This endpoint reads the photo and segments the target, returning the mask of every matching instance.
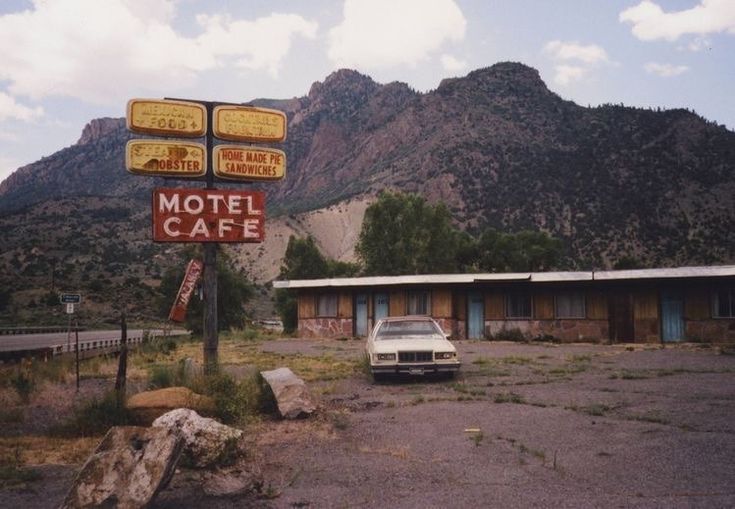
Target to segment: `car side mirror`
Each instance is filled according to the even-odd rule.
[[[445,333],[444,335],[446,340],[451,340],[452,336],[451,333]]]

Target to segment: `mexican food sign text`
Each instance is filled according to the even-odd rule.
[[[153,240],[160,242],[220,242],[257,243],[264,241],[264,225],[265,221],[264,192],[205,189],[156,188],[153,192]]]
[[[286,156],[283,151],[256,147],[246,147],[234,145],[220,145],[214,148],[213,161],[215,175],[220,178],[233,180],[262,181],[280,180],[285,176]]]
[[[143,99],[133,99],[128,102],[126,119],[128,129],[134,132],[155,135],[168,135],[186,137],[201,137],[207,132],[206,110],[201,104],[183,101]]]

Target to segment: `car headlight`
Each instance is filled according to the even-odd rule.
[[[396,354],[394,353],[380,353],[376,354],[377,361],[392,361],[396,360]]]
[[[452,359],[452,358],[456,357],[456,352],[435,352],[435,359],[439,360],[444,359]]]

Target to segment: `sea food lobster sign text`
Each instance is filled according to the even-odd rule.
[[[226,242],[257,243],[264,241],[264,192],[205,189],[155,188],[153,192],[153,240],[160,242]]]

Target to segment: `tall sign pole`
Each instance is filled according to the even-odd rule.
[[[207,373],[211,373],[216,370],[218,362],[218,347],[217,284],[217,255],[218,243],[203,243],[203,292],[204,296],[203,331],[203,341],[204,345],[203,352],[204,366]],[[206,143],[206,154],[207,168],[212,169],[212,156],[214,145],[211,127],[207,130]],[[213,104],[209,102],[205,104],[207,115],[207,126],[213,126]],[[209,170],[206,175],[206,189],[214,189],[214,176],[213,171]]]
[[[127,107],[127,125],[129,130],[147,135],[182,138],[190,140],[130,140],[126,147],[126,169],[134,174],[200,181],[204,181],[205,189],[177,188],[156,188],[153,192],[152,206],[153,240],[157,242],[199,242],[203,244],[203,286],[205,307],[203,317],[203,353],[206,372],[211,373],[216,369],[218,361],[217,251],[219,242],[260,242],[264,241],[265,201],[264,192],[252,191],[218,190],[215,186],[217,180],[251,182],[280,180],[285,177],[286,156],[282,151],[241,144],[283,142],[286,137],[286,115],[280,111],[243,105],[192,100],[166,99],[131,99]],[[215,147],[215,138],[236,144],[221,144]],[[205,145],[192,142],[191,138],[204,138]]]

